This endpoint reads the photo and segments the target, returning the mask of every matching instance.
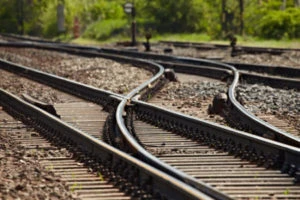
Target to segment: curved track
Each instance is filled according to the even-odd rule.
[[[225,77],[230,76],[231,72],[228,70],[233,70],[233,67],[223,64],[224,65],[217,64],[211,61],[207,62],[202,60],[176,57],[168,56],[164,56],[130,52],[124,51],[120,51],[109,49],[94,49],[95,50],[103,52],[102,54],[84,51],[78,51],[47,46],[42,47],[41,45],[38,45],[39,48],[46,48],[54,50],[65,51],[77,54],[91,55],[95,56],[97,55],[101,55],[109,58],[111,54],[119,54],[129,56],[138,56],[144,58],[159,60],[164,60],[163,64],[166,66],[172,66],[177,71],[185,73],[190,73],[192,69],[194,74],[200,74],[209,75],[215,77]],[[238,125],[261,135],[267,134],[268,135],[276,135],[272,137],[279,141],[289,143],[288,140],[298,140],[287,133],[276,128],[272,126],[257,118],[248,112],[237,102],[232,94],[235,87],[232,87],[231,92],[229,95],[232,105],[234,105],[232,112],[232,116],[237,116],[237,119],[234,120],[244,122]],[[271,79],[272,80],[266,81],[271,84],[279,84],[284,86],[288,83],[289,87],[298,87],[299,82],[283,80],[280,81]],[[92,49],[94,48],[85,47],[71,46],[71,47],[76,48],[88,49]],[[255,76],[254,80],[261,79],[265,80],[266,79],[259,76]],[[249,80],[253,80],[253,75],[247,75],[247,77],[250,77]],[[35,45],[30,45],[26,44],[25,46],[32,47],[38,47]],[[170,64],[170,60],[171,61],[178,64]],[[17,43],[16,46],[24,46],[24,44],[19,45]],[[165,61],[168,61],[169,65],[166,65]],[[70,47],[69,44],[64,46]],[[233,84],[237,85],[237,81]],[[292,142],[291,144],[296,145]]]
[[[91,121],[96,122],[98,127],[103,120],[99,119],[98,112],[92,108],[93,114],[97,114],[97,120],[85,118],[78,110],[82,109],[77,104],[83,105],[83,102],[73,102],[67,105],[73,108],[75,103],[75,111],[77,117],[65,111],[65,105],[57,105],[58,113],[69,122],[76,124],[76,126],[89,133],[84,133],[66,124],[44,112],[41,112],[33,106],[25,103],[21,100],[1,90],[1,104],[7,109],[17,112],[19,116],[26,116],[25,119],[29,117],[32,122],[42,129],[46,131],[49,136],[53,134],[56,138],[60,135],[67,141],[77,145],[77,148],[84,152],[84,160],[103,169],[109,180],[118,185],[128,194],[135,196],[141,196],[152,199],[161,198],[172,198],[176,197],[198,199],[210,198],[158,171],[105,144],[91,135],[95,133],[99,128],[87,126],[91,125]],[[82,97],[107,105],[108,101],[112,108],[121,96],[96,89],[58,77],[7,62],[2,61],[1,66],[7,70],[23,73],[28,77],[43,82],[46,80],[48,84],[67,91]],[[98,191],[102,186],[91,186],[88,181],[90,176],[86,175],[81,179],[79,174],[78,182],[86,180],[88,185],[83,184],[78,188],[73,185],[74,187],[82,197],[91,198],[110,196],[110,194],[106,195],[103,194],[108,187],[103,187],[104,190]],[[67,168],[71,166],[73,161],[66,159],[64,163],[61,159],[53,168]],[[98,166],[99,161],[106,167]],[[162,187],[166,182],[170,183],[166,187]],[[121,192],[114,195],[125,196]],[[44,164],[48,165],[51,162],[46,160]],[[67,108],[69,112],[72,109]],[[141,178],[138,181],[137,176]],[[91,194],[87,195],[89,190]],[[101,134],[97,133],[98,137]],[[103,185],[103,182],[98,183]],[[175,195],[174,190],[177,191]],[[172,193],[167,191],[173,191]]]
[[[166,66],[171,67],[176,71],[181,73],[200,74],[205,75],[209,74],[214,78],[223,78],[228,76],[233,75],[233,82],[229,88],[228,93],[229,100],[231,105],[230,116],[234,117],[234,122],[240,122],[237,124],[247,130],[262,136],[265,134],[270,135],[278,141],[288,144],[294,145],[298,147],[300,146],[300,140],[296,137],[269,124],[253,115],[253,114],[249,112],[236,100],[235,93],[235,88],[239,82],[240,76],[245,77],[238,72],[233,66],[221,63],[201,59],[197,59],[181,57],[165,56],[133,52],[117,50],[107,49],[100,49],[104,52],[116,53],[129,56],[133,56],[133,55],[154,60],[162,60],[175,63],[174,66],[171,64]],[[283,87],[287,83],[293,85],[293,87],[300,88],[300,81],[296,79],[296,82],[291,82],[284,80],[283,83],[276,79],[269,78],[266,82],[271,83],[282,84]],[[259,76],[255,78],[256,80],[261,79],[261,77]],[[256,76],[254,75],[249,75],[249,77]],[[161,64],[165,66],[163,62]]]
[[[217,199],[225,199],[247,197],[245,194],[245,189],[251,189],[256,196],[247,196],[250,198],[257,198],[257,195],[268,198],[270,197],[287,198],[299,198],[298,189],[298,185],[293,183],[293,178],[296,183],[300,181],[299,172],[300,165],[299,156],[299,149],[260,138],[249,134],[206,122],[187,116],[182,115],[171,111],[167,111],[137,100],[133,97],[139,94],[141,99],[145,99],[159,88],[162,80],[163,70],[160,66],[152,63],[152,67],[156,68],[156,75],[150,80],[144,83],[124,97],[120,96],[116,99],[121,102],[118,106],[116,116],[116,121],[120,131],[114,132],[110,132],[108,140],[114,145],[121,134],[129,144],[117,142],[119,147],[129,152],[148,163],[189,184],[210,196]],[[190,65],[201,64],[212,66],[213,70],[218,72],[216,76],[224,75],[229,76],[235,73],[234,80],[230,88],[229,95],[234,100],[234,88],[238,78],[238,72],[230,66],[202,60],[193,60],[185,58],[176,58],[177,61],[186,62]],[[236,172],[224,169],[225,176],[222,171],[218,174],[207,174],[211,179],[205,177],[210,168],[200,167],[203,162],[213,164],[211,168],[218,168],[218,158],[222,163],[227,159],[230,166],[236,168]],[[191,153],[195,153],[201,162],[195,162],[196,169],[192,167],[186,169],[186,164],[190,159],[177,155],[186,153],[192,157]],[[253,181],[253,185],[263,185],[264,192],[258,192],[257,188],[253,187],[248,183],[236,184],[236,182],[241,182],[238,175],[241,175]],[[66,49],[59,49],[62,51],[69,51],[76,54],[97,55],[101,55],[107,57],[113,57],[113,54],[100,54],[83,51]],[[159,156],[161,160],[151,155],[146,151],[136,142],[134,136],[155,155]],[[276,181],[283,181],[289,189],[283,190],[281,186],[276,185]],[[241,174],[237,168],[246,166],[252,169]],[[81,96],[92,99],[93,98],[81,89]],[[254,166],[256,164],[275,169],[268,171],[263,168]],[[238,156],[244,159],[249,160],[255,163],[254,165],[247,161],[232,157],[232,155]],[[182,171],[176,170],[169,165],[182,166]],[[183,137],[174,137],[174,133],[185,135],[189,140]],[[250,176],[250,170],[257,172],[258,176]],[[207,69],[194,67],[194,69],[199,69],[198,73]],[[241,186],[237,192],[233,191],[235,187]],[[183,67],[182,71],[189,71],[188,67]],[[169,132],[156,128],[158,127],[169,130]],[[278,169],[281,169],[284,174],[280,174]],[[171,165],[166,164],[160,161],[163,160]],[[195,174],[189,172],[196,170]],[[225,178],[226,182],[220,181]],[[148,123],[155,125],[151,127]],[[220,148],[222,151],[215,151]],[[135,60],[139,63],[143,61]],[[171,155],[174,151],[176,155]],[[179,151],[180,147],[184,150]],[[150,137],[152,141],[147,140]],[[278,189],[279,192],[273,191]],[[46,47],[54,49],[54,47]],[[225,70],[221,68],[228,68]]]

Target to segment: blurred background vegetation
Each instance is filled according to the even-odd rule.
[[[171,34],[200,34],[211,39],[225,39],[229,34],[262,38],[275,39],[287,39],[300,38],[300,0],[175,0],[128,0],[134,3],[136,10],[137,31],[139,36],[143,36],[147,31],[151,31],[152,35],[156,35],[161,36]],[[73,38],[74,19],[77,18],[79,23],[81,38],[90,38],[98,40],[106,40],[113,37],[118,38],[126,38],[130,36],[130,28],[131,16],[123,12],[123,5],[128,1],[124,0],[0,0],[0,32],[5,33],[15,33],[52,38]],[[64,6],[65,23],[64,21],[65,32],[60,33],[57,28],[57,6],[60,4]]]

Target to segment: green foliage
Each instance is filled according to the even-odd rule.
[[[205,22],[205,31],[212,39],[217,38],[219,38],[221,35],[221,2],[220,0],[217,0],[213,1],[206,1],[206,3],[207,4],[203,5],[205,12],[206,10],[203,20],[202,18],[202,23]]]
[[[294,6],[294,0],[287,0],[286,8],[287,9],[283,10],[282,0],[275,0],[273,1],[263,1],[262,5],[259,6],[255,1],[249,1],[247,4],[245,14],[245,32],[250,35],[259,37],[263,38],[274,39],[278,39],[299,38],[300,16],[300,9],[295,7]]]
[[[155,21],[155,28],[160,32],[184,32],[203,31],[205,28],[205,23],[201,23],[204,15],[204,10],[202,6],[204,1],[200,0],[179,0],[175,1],[163,0],[157,0],[155,1],[147,1],[147,3],[143,5],[145,7],[142,7],[144,17],[151,21]]]
[[[107,39],[112,36],[118,34],[124,34],[124,30],[126,30],[127,20],[123,19],[119,19],[113,20],[115,19],[110,19],[108,20],[101,20],[93,23],[88,26],[83,35],[83,37],[90,38],[94,38],[99,40],[103,40]]]
[[[130,26],[131,16],[124,13],[123,6],[126,0],[47,0],[0,0],[0,32],[22,33],[22,30],[25,34],[38,35],[46,37],[58,37],[57,24],[57,5],[61,2],[64,6],[66,37],[72,35],[75,17],[79,19],[81,32],[85,38],[91,38],[103,40],[115,35],[130,36]],[[139,36],[149,30],[154,34],[183,33],[195,34],[206,33],[212,39],[224,36],[224,23],[222,24],[224,13],[222,15],[222,0],[216,0],[212,1],[204,0],[179,0],[175,1],[165,0],[153,0],[149,1],[141,0],[135,0],[137,28]],[[257,37],[278,39],[287,38],[300,38],[300,9],[296,5],[294,0],[287,0],[285,5],[283,0],[244,0],[244,33],[251,36]],[[234,18],[228,22],[226,16],[227,30],[235,34],[240,33],[240,13],[238,0],[226,0],[225,10]],[[24,14],[19,11],[22,7]]]
[[[259,36],[261,36],[267,38],[282,39],[280,38],[291,36],[290,34],[293,32],[292,28],[292,19],[290,15],[286,12],[282,11],[272,11],[262,18],[260,23],[260,31]]]
[[[13,2],[10,0],[4,0],[0,1],[0,32],[18,32],[18,22],[16,17],[13,13],[12,11],[14,10],[14,2]]]
[[[64,4],[65,10],[64,12],[65,16],[65,24],[66,32],[72,33],[74,22],[76,16],[79,20],[80,27],[82,32],[88,27],[86,35],[90,35],[92,37],[100,38],[108,32],[109,34],[112,30],[102,30],[107,27],[111,28],[115,27],[119,25],[119,19],[123,18],[124,14],[122,6],[121,1],[119,0],[112,2],[105,0],[64,0]],[[58,34],[57,31],[56,6],[57,8],[58,2],[56,1],[49,1],[46,8],[41,16],[43,28],[43,33],[45,36],[52,37]],[[100,28],[98,24],[100,19],[104,20],[107,19],[116,19],[116,22],[110,26],[105,24],[100,30],[94,30],[98,27]],[[97,34],[98,31],[102,33]]]
[[[29,2],[27,2],[23,0],[3,0],[1,1],[0,2],[0,31],[2,32],[25,33],[36,34],[40,32],[40,28],[38,18],[40,11],[43,7],[44,3],[44,1],[32,0]]]
[[[124,17],[125,15],[123,11],[123,9],[121,1],[116,1],[112,2],[106,1],[101,0],[103,1],[98,1],[98,2],[89,7],[87,11],[88,11],[87,15],[89,15],[90,19],[94,21],[98,20],[99,19],[119,19]]]
[[[55,13],[56,9],[56,3],[52,2],[53,3],[48,3],[46,7],[40,17],[41,27],[43,36],[46,37],[53,37],[57,35],[58,34],[56,22],[56,15]],[[52,16],[55,14],[55,16],[55,17]]]

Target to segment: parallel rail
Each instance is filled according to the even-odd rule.
[[[1,108],[0,113],[0,123],[1,131],[6,133],[11,138],[20,146],[23,147],[26,155],[34,156],[34,161],[39,163],[45,170],[54,173],[54,176],[60,176],[60,180],[64,181],[65,184],[73,195],[82,200],[86,200],[100,198],[104,200],[110,200],[114,199],[127,200],[132,199],[131,195],[139,192],[140,196],[144,196],[149,198],[152,196],[139,188],[130,191],[126,185],[132,183],[125,181],[121,184],[118,179],[113,176],[112,171],[98,162],[92,162],[89,156],[80,151],[76,146],[64,141],[59,137],[53,137],[53,134],[49,134],[44,130],[36,130],[33,124],[30,124],[35,122],[29,120],[29,123],[24,123],[19,119],[12,117],[15,116],[11,111],[11,116]],[[92,103],[88,103],[76,97],[66,94],[65,96],[69,100],[79,102],[86,105]],[[69,110],[68,115],[74,117],[73,113],[68,106],[67,109]],[[98,136],[101,135],[102,127],[97,130]],[[99,119],[99,116],[94,115],[94,119]],[[103,117],[104,121],[106,118],[104,115]],[[61,147],[66,147],[66,149],[62,149]],[[7,106],[5,110],[9,110]]]
[[[107,144],[83,132],[76,129],[53,116],[39,109],[11,94],[1,89],[0,92],[0,100],[1,104],[4,108],[14,112],[24,119],[28,118],[36,124],[34,125],[46,131],[50,134],[57,137],[61,137],[64,141],[68,141],[80,148],[82,152],[86,152],[88,155],[99,163],[107,167],[116,174],[139,186],[146,189],[154,198],[183,199],[210,199],[209,197],[201,193],[164,173],[163,173],[152,167]]]
[[[231,198],[204,183],[194,179],[162,162],[158,159],[147,152],[135,139],[130,130],[127,129],[131,127],[125,123],[130,123],[130,113],[135,112],[142,118],[158,126],[172,130],[181,131],[193,138],[203,138],[209,145],[213,146],[234,152],[238,155],[244,156],[248,159],[253,159],[268,166],[279,168],[284,172],[289,172],[291,176],[295,176],[295,181],[299,183],[300,177],[300,171],[299,148],[296,148],[274,142],[242,132],[220,126],[174,112],[164,110],[159,108],[137,100],[133,98],[135,95],[146,93],[158,83],[163,75],[163,69],[158,65],[151,63],[157,73],[153,78],[134,90],[126,96],[118,96],[117,99],[121,102],[118,107],[116,115],[117,123],[120,132],[126,139],[130,143],[130,148],[126,150],[131,152],[139,158],[177,178],[181,181],[185,182],[200,190],[207,195],[217,199],[229,199]],[[223,70],[220,74],[234,75],[234,80],[229,90],[229,96],[234,96],[234,89],[239,79],[238,72],[231,66],[226,65],[204,60],[194,59],[187,62],[209,65]],[[78,50],[61,49],[61,51],[69,51],[78,54],[84,53],[85,55],[99,56],[103,55],[112,59],[113,55],[107,52],[103,54],[99,54],[95,52],[91,52]],[[175,58],[182,62],[187,61],[187,58]],[[89,94],[83,92],[79,94],[88,98]],[[130,60],[129,58],[119,57],[118,60]],[[140,63],[145,62],[138,59],[134,62]],[[115,99],[114,95],[110,95],[111,99]],[[56,49],[53,47],[47,47],[50,49]],[[283,140],[290,140],[285,138]],[[296,141],[292,140],[292,143]],[[296,146],[300,143],[296,143]]]
[[[283,75],[287,77],[296,78],[300,78],[300,70],[294,67],[278,66],[273,66],[253,64],[236,63],[230,62],[225,63],[231,65],[240,70],[251,71],[261,73],[267,73],[273,75]],[[92,49],[98,51],[101,49],[105,51],[110,51],[110,49],[100,48],[87,47],[76,45],[72,45],[65,43],[61,43],[49,40],[45,40],[17,35],[9,34],[0,34],[5,37],[12,38],[23,41],[29,41],[33,43],[55,44],[63,46],[89,50]],[[214,44],[199,43],[191,42],[184,42],[164,41],[160,41],[162,43],[173,44],[186,47],[191,47],[199,45],[204,45],[204,47],[207,45],[214,48],[226,48],[230,45]],[[279,52],[286,51],[300,51],[300,49],[284,48],[271,48],[253,47],[241,46],[240,48],[255,50],[259,51],[262,50],[262,51],[266,50],[267,53],[273,50],[276,52],[281,51]],[[151,59],[154,57],[155,60],[167,61],[170,56],[159,55],[151,54],[149,58],[149,53],[139,53],[139,58],[141,55],[146,56],[145,58]],[[128,55],[128,51],[127,53],[126,55]]]
[[[234,81],[228,91],[231,105],[231,116],[235,116],[234,120],[239,122],[238,126],[245,128],[246,130],[250,130],[261,136],[266,135],[270,135],[278,141],[300,147],[300,139],[269,124],[258,118],[246,110],[235,98],[235,87],[237,86],[240,75],[236,69],[229,65],[207,60],[181,57],[167,56],[134,52],[121,50],[92,48],[82,46],[64,45],[64,48],[60,48],[56,46],[33,44],[24,44],[16,43],[14,44],[1,44],[6,46],[11,45],[17,47],[44,48],[45,49],[66,52],[78,55],[82,55],[94,57],[98,56],[121,61],[133,62],[137,64],[141,62],[137,57],[144,59],[159,60],[158,63],[164,64],[174,69],[179,72],[186,73],[201,74],[216,78],[224,79],[234,75]],[[280,81],[269,78],[268,83],[273,83],[283,86],[290,83],[289,87],[292,85],[297,88],[300,88],[300,81],[291,80],[289,83],[286,79]],[[242,75],[242,78],[246,77],[250,77],[250,80],[254,81],[261,80],[266,80],[266,77],[262,76],[256,76],[252,74]],[[133,58],[129,58],[124,56],[135,57]],[[72,47],[71,49],[65,47]]]
[[[282,173],[278,168],[266,165],[262,162],[258,160],[255,161],[255,155],[247,157],[247,152],[236,152],[229,147],[226,151],[218,144],[212,147],[216,141],[210,143],[207,138],[203,135],[197,138],[189,136],[189,131],[175,130],[168,130],[153,126],[153,122],[143,119],[143,117],[134,113],[132,125],[131,129],[137,137],[145,149],[164,162],[194,178],[207,184],[228,195],[229,197],[238,199],[255,198],[261,199],[270,197],[272,195],[277,199],[281,197],[289,199],[296,199],[300,197],[300,185],[293,183],[293,178],[286,173]],[[268,170],[264,167],[270,167]],[[284,191],[290,191],[286,194]],[[247,161],[246,159],[252,160]]]
[[[137,142],[138,138],[134,137],[139,133],[135,133],[132,124],[132,113],[136,113],[139,118],[156,126],[178,133],[183,133],[186,137],[191,138],[196,141],[203,141],[209,146],[228,151],[237,156],[254,161],[268,167],[273,168],[282,169],[282,172],[286,173],[290,171],[290,175],[294,176],[296,182],[299,182],[299,172],[300,162],[299,157],[300,153],[300,149],[275,142],[243,132],[220,126],[171,111],[167,111],[161,108],[136,100],[131,100],[131,106],[126,108],[126,100],[119,104],[116,116],[119,127],[124,136],[129,143],[132,151],[141,159],[183,181],[189,184],[203,192],[217,199],[230,199],[230,197],[223,194],[199,180],[194,179],[194,178],[171,167],[152,155],[141,146],[144,145]],[[156,139],[154,135],[152,139]]]
[[[215,49],[219,49],[230,48],[230,45],[222,44],[201,43],[197,42],[192,42],[164,41],[159,41],[159,43],[165,44],[172,45],[176,47],[191,48],[202,49],[206,50],[207,49],[211,50]],[[237,48],[236,50],[240,52],[251,53],[255,54],[260,53],[280,54],[291,51],[300,51],[300,49],[292,48],[273,48],[267,47],[269,48],[263,47],[259,47],[243,46],[239,46],[241,45],[235,47]]]
[[[197,67],[200,66],[206,66],[206,70],[209,72],[210,68],[223,70],[222,72],[216,73],[219,78],[227,77],[223,75],[225,75],[233,77],[233,81],[229,88],[228,93],[229,98],[231,106],[230,112],[232,117],[239,122],[238,126],[240,126],[248,130],[252,130],[256,134],[263,136],[264,134],[269,135],[275,138],[275,140],[283,143],[292,145],[300,148],[300,139],[288,133],[273,126],[258,118],[248,111],[236,100],[235,95],[235,89],[238,84],[240,78],[240,74],[238,70],[234,67],[230,65],[208,60],[201,59],[197,59],[182,57],[167,56],[157,55],[153,55],[142,53],[133,52],[120,50],[106,49],[102,49],[103,52],[122,55],[139,57],[154,60],[162,60],[172,61],[178,64],[175,69],[176,70],[183,73],[198,74],[203,70],[203,67]],[[255,79],[264,79],[264,77],[260,77],[249,74],[251,75],[246,75],[251,77],[255,76]],[[296,81],[296,87],[300,89],[300,81]],[[278,82],[272,79],[268,81],[269,83],[273,82],[278,83]],[[184,63],[183,66],[179,64]],[[186,62],[189,65],[185,65]],[[242,77],[246,77],[244,74]]]
[[[1,105],[8,109],[12,109],[21,116],[29,117],[40,128],[48,130],[49,133],[55,135],[60,135],[66,140],[76,144],[85,152],[95,159],[110,166],[115,173],[119,174],[134,183],[148,190],[155,197],[159,198],[178,199],[211,199],[209,197],[177,180],[176,180],[168,175],[160,172],[152,167],[139,161],[99,140],[90,135],[76,129],[43,111],[2,90],[0,92]],[[24,75],[40,82],[46,83],[52,86],[71,93],[78,96],[95,102],[102,105],[106,105],[108,104],[115,105],[123,99],[123,96],[105,91],[52,75],[6,61],[1,60],[0,65],[3,69]],[[162,73],[158,73],[154,79],[158,79]],[[140,60],[140,63],[151,65],[149,62],[144,62]],[[154,65],[158,68],[160,66]]]
[[[300,69],[291,67],[286,67],[276,66],[272,67],[263,65],[254,65],[238,63],[226,63],[232,66],[239,70],[244,70],[241,73],[241,78],[245,79],[246,81],[250,80],[255,77],[256,81],[263,83],[268,84],[273,87],[277,87],[282,88],[281,84],[284,84],[284,87],[296,89],[300,90],[300,81],[295,80],[296,78],[300,78]],[[135,57],[152,60],[154,61],[172,68],[172,65],[178,71],[183,73],[191,73],[192,70],[187,72],[188,65],[192,69],[194,65],[197,68],[203,68],[203,70],[212,70],[210,75],[207,76],[215,78],[220,74],[220,70],[229,70],[219,65],[213,65],[206,63],[201,62],[202,59],[190,58],[186,57],[174,56],[162,55],[150,53],[146,53],[130,51],[104,48],[98,48],[99,53],[100,52]],[[268,77],[274,80],[271,82],[266,82],[261,76],[257,76],[251,72],[271,74],[275,77]],[[80,48],[87,49],[87,47],[80,47],[74,46],[74,48]],[[250,75],[252,78],[247,79]],[[91,48],[92,49],[97,50],[97,48]],[[211,61],[214,63],[219,63],[217,62]],[[180,71],[184,69],[186,71]],[[288,77],[284,77],[285,74]]]

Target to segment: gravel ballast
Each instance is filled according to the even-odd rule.
[[[0,47],[0,58],[17,63],[43,71],[74,80],[83,83],[106,90],[121,94],[126,94],[142,83],[151,78],[153,74],[147,70],[132,66],[133,65],[116,62],[112,60],[100,58],[88,58],[50,51],[27,48],[8,48]]]
[[[0,77],[1,81],[0,84],[0,88],[1,88],[11,93],[20,97],[24,94],[31,96],[33,98],[45,103],[53,104],[56,103],[65,103],[67,99],[71,99],[75,98],[69,95],[64,93],[45,85],[43,85],[39,83],[9,72],[0,69]]]
[[[152,77],[152,73],[146,70],[127,64],[119,63],[111,60],[99,58],[87,58],[49,51],[30,49],[0,48],[0,57],[10,61],[51,73],[107,90],[122,94],[126,94],[146,80]],[[49,152],[31,152],[17,145],[7,132],[2,132],[0,128],[0,199],[10,200],[15,199],[49,199],[53,200],[60,199],[71,199],[73,198],[68,191],[69,189],[61,182],[59,177],[55,177],[52,173],[42,168],[38,162],[38,157],[48,157],[43,154],[59,154],[63,155],[65,153],[63,149]],[[0,87],[18,96],[25,94],[46,103],[64,103],[67,98],[65,94],[51,88],[2,70],[0,70]]]
[[[239,63],[256,64],[274,66],[283,66],[296,67],[300,68],[300,51],[293,51],[285,52],[280,55],[272,55],[267,53],[251,54],[246,53],[240,54],[234,57],[231,56],[231,48],[223,49],[208,50],[204,50],[192,48],[182,48],[164,45],[160,45],[154,49],[157,51],[155,52],[163,54],[163,48],[172,48],[173,50],[171,55],[191,57],[198,58],[217,59],[223,62],[234,62]]]
[[[217,81],[209,80],[190,80],[192,81],[175,82],[170,82],[149,101],[159,106],[166,107],[172,110],[180,112],[195,117],[209,121],[215,122],[221,124],[226,124],[225,120],[219,115],[212,114],[208,114],[209,105],[212,103],[214,96],[220,93],[226,93],[227,87],[225,83]],[[180,81],[180,76],[178,80]]]
[[[261,114],[269,114],[277,116],[282,119],[289,122],[294,125],[295,128],[300,131],[300,92],[295,90],[289,90],[270,88],[272,87],[256,84],[251,85],[249,84],[243,84],[238,86],[236,90],[237,92],[237,98],[245,108],[254,114],[258,115]]]
[[[90,85],[121,94],[125,94],[152,76],[151,72],[130,65],[124,64],[101,58],[87,58],[49,51],[32,49],[4,48],[0,47],[0,57],[5,59],[61,76],[75,80]],[[71,195],[67,192],[65,186],[55,177],[49,172],[41,168],[34,158],[28,158],[28,153],[20,147],[16,146],[14,142],[4,133],[0,130],[0,199],[72,199]],[[188,82],[170,83],[154,97],[161,101],[161,106],[171,107],[175,110],[197,117],[202,118],[205,111],[206,118],[203,119],[223,124],[226,123],[219,115],[207,115],[207,104],[211,103],[214,96],[219,93],[226,92],[228,86],[224,83],[209,81],[190,81]],[[280,90],[261,85],[253,85],[243,84],[238,86],[237,91],[240,101],[247,109],[255,114],[265,113],[272,114],[289,121],[300,131],[299,108],[300,110],[300,96],[299,92],[291,90]],[[300,67],[300,52],[285,53],[280,56],[273,56],[268,54],[252,55],[250,54],[240,55],[234,58],[230,57],[230,50],[215,51],[194,51],[189,49],[182,52],[175,50],[174,54],[189,56],[194,53],[193,57],[213,57],[221,57],[228,62],[239,62],[255,64],[282,65]],[[0,87],[9,90],[15,94],[19,95],[31,88],[37,88],[28,95],[45,102],[53,103],[62,101],[59,94],[47,89],[47,90],[37,87],[33,84],[6,72],[0,71]],[[59,154],[63,152],[57,152]]]
[[[61,149],[36,152],[31,149],[27,149],[21,146],[12,139],[13,134],[12,131],[5,132],[3,127],[0,131],[0,200],[14,200],[19,199],[30,200],[35,199],[39,200],[46,199],[52,200],[63,199],[74,199],[72,194],[68,192],[67,186],[56,176],[50,171],[43,168],[38,162],[38,158],[43,158],[57,154],[62,156],[67,154],[66,149]],[[4,112],[0,106],[1,126],[13,126],[9,124],[14,120],[7,118],[3,118]],[[25,127],[21,122],[15,132],[17,134]],[[24,128],[28,131],[33,131],[33,130],[27,127]]]
[[[247,110],[257,115],[265,114],[270,115],[274,115],[278,118],[286,122],[299,131],[300,131],[300,115],[299,111],[300,107],[299,99],[299,91],[295,90],[277,89],[262,85],[252,84],[242,84],[236,89],[239,97],[238,100],[244,105]],[[300,67],[300,51],[291,51],[283,53],[280,55],[272,55],[267,53],[257,54],[241,54],[231,58],[231,49],[202,50],[198,50],[194,48],[180,48],[171,46],[173,52],[171,55],[185,56],[202,58],[219,59],[219,61],[230,62],[254,64],[265,65],[269,65],[270,67],[277,66]],[[170,46],[159,45],[154,49],[159,53],[163,53],[162,49]]]

